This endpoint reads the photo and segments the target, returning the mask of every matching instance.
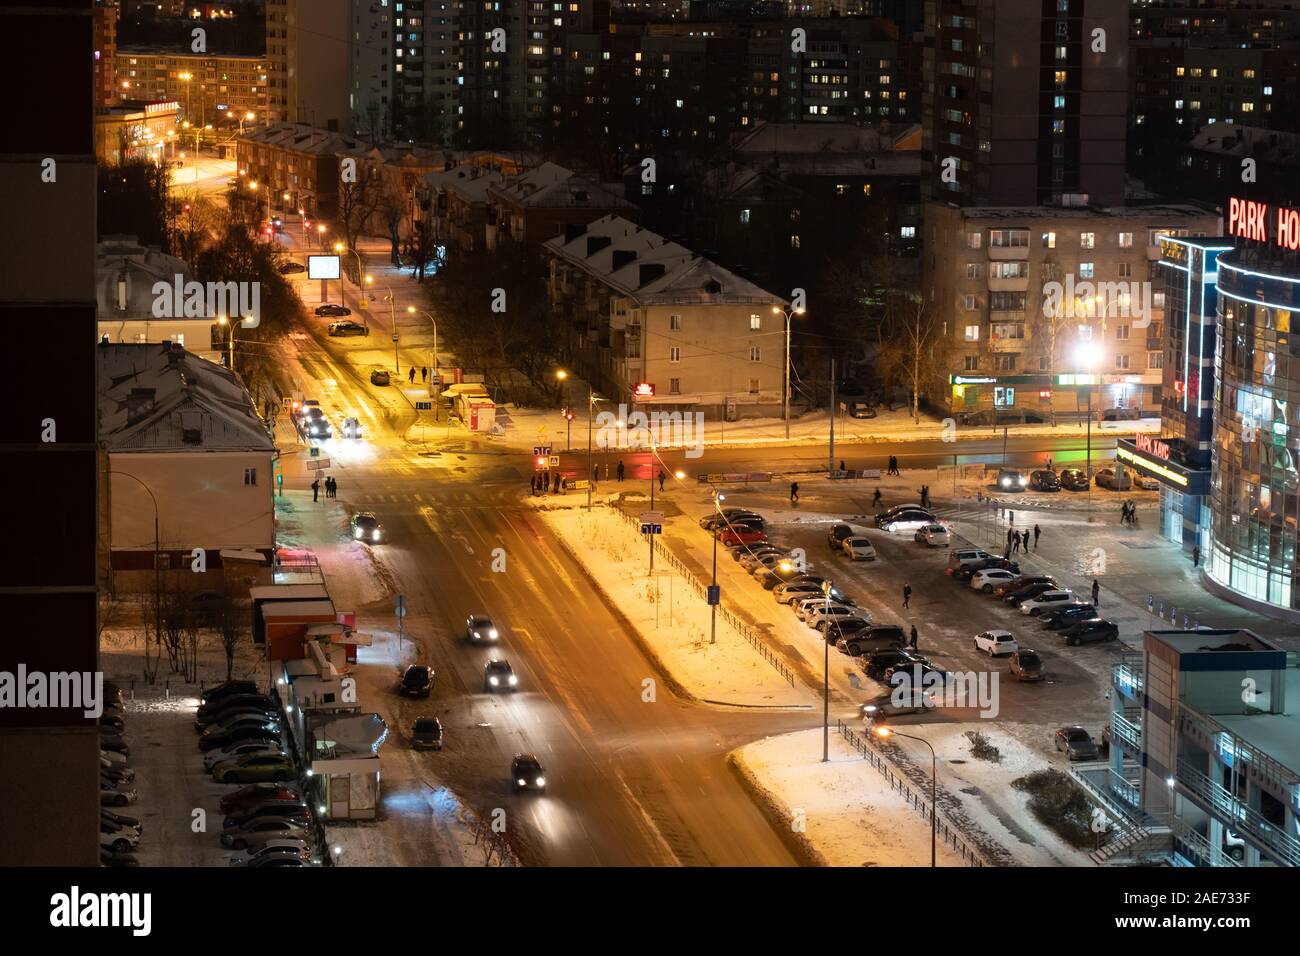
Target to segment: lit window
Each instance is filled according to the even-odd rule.
[[[978,341],[980,328],[979,325],[967,325],[964,329],[964,339],[967,341]]]

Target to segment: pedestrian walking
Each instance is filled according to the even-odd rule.
[[[318,478],[312,482],[311,488],[313,493],[313,502],[318,501],[320,482]]]
[[[881,506],[882,501],[882,495],[880,490],[878,487],[874,493],[872,504],[873,508]]]
[[[799,499],[798,491],[799,487],[797,482],[792,482],[790,486],[790,501],[793,503],[797,503]]]
[[[1121,507],[1121,524],[1127,524],[1128,520],[1128,506],[1127,502],[1124,502]]]
[[[660,492],[663,492],[666,478],[665,473],[661,467],[658,471],[658,476],[659,488]]]
[[[428,367],[421,367],[421,377],[422,383],[427,382],[428,376]]]
[[[1100,586],[1098,581],[1094,579],[1091,590],[1093,607],[1100,607]]]
[[[625,472],[625,467],[624,463],[621,459],[617,465],[616,473],[618,482],[622,482],[624,480]]]
[[[910,608],[910,599],[912,592],[911,584],[904,584],[902,591],[903,597],[903,608]]]
[[[408,369],[408,376],[409,382],[413,384],[415,375],[415,369],[413,366]]]
[[[1021,542],[1021,536],[1017,533],[1012,533],[1012,553],[1014,554],[1019,553]]]
[[[1201,555],[1199,545],[1195,545],[1191,551],[1194,569],[1195,568],[1199,567],[1200,553]]]
[[[1041,531],[1039,525],[1035,524],[1033,531],[1034,545],[1034,549],[1037,550],[1039,538]]]
[[[553,484],[555,493],[559,493],[563,476],[557,471],[554,476],[554,480]]]
[[[910,632],[910,647],[912,650],[916,650],[918,646],[918,631],[916,626],[912,624]]]

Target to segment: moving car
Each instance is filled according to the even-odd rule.
[[[871,561],[877,559],[877,554],[871,541],[864,536],[854,535],[844,539],[841,543],[842,551],[854,561],[863,560]]]
[[[907,668],[916,664],[930,665],[930,661],[916,652],[905,648],[890,647],[873,649],[867,656],[862,666],[867,676],[876,680],[884,680],[888,672],[897,667]]]
[[[383,533],[382,524],[373,512],[361,512],[351,517],[350,524],[351,533],[354,539],[370,543],[379,543],[382,539]]]
[[[1017,576],[1012,571],[994,568],[976,571],[970,578],[970,588],[986,594],[991,594],[996,586],[1000,583],[1013,581]]]
[[[895,516],[905,511],[918,510],[922,510],[920,504],[905,504],[892,506],[884,511],[877,514],[874,519],[876,526],[881,527],[889,520]]]
[[[484,674],[484,690],[491,692],[508,689],[513,690],[518,688],[518,679],[508,661],[501,659],[492,659],[485,665]]]
[[[1029,487],[1034,490],[1044,492],[1057,492],[1061,490],[1061,485],[1057,475],[1054,471],[1046,469],[1032,471],[1030,476]]]
[[[412,736],[412,745],[414,749],[425,749],[442,750],[443,744],[443,728],[438,717],[418,717],[413,725]]]
[[[318,306],[315,310],[315,315],[323,317],[338,317],[351,315],[351,309],[341,305],[328,303]]]
[[[1074,592],[1067,590],[1047,590],[1033,597],[1021,601],[1019,606],[1022,614],[1033,616],[1039,616],[1043,611],[1074,602]]]
[[[499,637],[499,632],[491,618],[485,615],[472,613],[466,617],[466,639],[471,642],[496,642]]]
[[[1011,655],[1009,666],[1009,673],[1016,681],[1038,681],[1043,679],[1042,661],[1037,652],[1031,649],[1020,648]]]
[[[281,263],[276,269],[280,274],[285,275],[300,273],[306,271],[306,267],[302,264],[292,260]]]
[[[406,696],[428,697],[432,689],[434,678],[434,670],[431,666],[415,664],[407,667],[403,673],[398,685],[399,694]]]
[[[863,719],[871,719],[875,717],[902,715],[918,713],[937,706],[938,702],[933,691],[917,687],[896,688],[894,692],[879,695],[862,706]]]
[[[537,757],[530,753],[519,753],[513,758],[511,766],[511,776],[513,789],[516,794],[524,790],[545,790],[546,781],[542,767]]]
[[[1050,630],[1059,630],[1081,621],[1090,620],[1097,617],[1096,609],[1092,604],[1085,602],[1073,602],[1062,607],[1044,612],[1040,617],[1045,627]]]
[[[1071,625],[1061,632],[1066,645],[1077,646],[1088,643],[1111,642],[1118,638],[1118,626],[1112,622],[1097,618],[1081,621]]]
[[[899,512],[885,519],[880,525],[881,529],[889,533],[915,531],[922,526],[935,523],[937,519],[933,513],[919,508]]]
[[[297,773],[291,758],[281,752],[260,752],[240,755],[218,763],[212,768],[212,776],[216,783],[245,783],[261,781],[287,781],[295,778]]]
[[[1007,654],[1014,654],[1019,648],[1016,638],[1007,630],[988,630],[976,635],[973,639],[974,647],[978,650],[983,651],[991,657]]]
[[[951,534],[948,528],[938,523],[924,525],[917,529],[914,536],[914,540],[919,543],[923,543],[930,547],[949,547],[951,543]]]
[[[1096,760],[1099,756],[1099,748],[1085,729],[1079,726],[1071,726],[1058,729],[1055,734],[1055,745],[1057,750],[1066,753],[1068,760]]]
[[[999,489],[1005,491],[1017,491],[1025,489],[1028,484],[1028,477],[1021,469],[1007,468],[999,468],[996,484]]]
[[[829,529],[827,537],[830,549],[834,552],[838,552],[842,550],[842,543],[855,535],[850,525],[843,523],[837,523]]]
[[[349,439],[360,439],[362,432],[361,426],[358,419],[354,417],[346,417],[342,423],[342,433],[344,438]]]
[[[1132,481],[1127,470],[1121,477],[1114,469],[1107,468],[1096,471],[1095,480],[1097,486],[1117,491],[1130,491],[1132,487]]]
[[[1075,468],[1066,468],[1059,473],[1059,482],[1062,488],[1073,491],[1087,491],[1089,487],[1089,481],[1085,471]]]
[[[370,383],[377,386],[390,386],[390,373],[385,369],[373,369],[370,374]]]
[[[332,436],[332,429],[330,423],[319,407],[312,407],[306,416],[300,419],[303,431],[308,437],[327,439]]]
[[[330,323],[328,327],[328,334],[335,337],[354,336],[368,336],[369,332],[368,327],[353,320],[348,319]]]

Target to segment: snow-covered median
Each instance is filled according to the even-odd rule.
[[[832,728],[828,762],[822,763],[822,728],[816,728],[757,741],[733,752],[732,757],[774,817],[792,828],[812,856],[831,866],[929,866],[931,836],[928,821],[893,790],[881,773],[865,760]],[[961,858],[940,842],[937,853],[938,866],[963,866]]]
[[[657,567],[653,579],[647,575],[648,551],[638,533],[616,513],[604,507],[588,512],[579,508],[538,511],[559,539],[575,554],[610,600],[635,627],[644,645],[672,680],[688,694],[703,701],[752,706],[807,706],[812,702],[805,688],[792,686],[719,616],[716,643],[710,644],[710,608],[671,567]]]

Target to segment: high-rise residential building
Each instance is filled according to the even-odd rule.
[[[179,103],[187,120],[196,125],[236,125],[237,119],[251,112],[259,123],[268,111],[268,67],[266,58],[261,56],[194,54],[148,49],[118,49],[116,72],[119,94],[122,99]]]
[[[267,123],[288,122],[309,124],[330,131],[351,132],[352,112],[349,96],[349,57],[352,32],[349,28],[349,0],[266,0],[266,56],[269,105]]]
[[[119,10],[116,0],[98,0],[94,8],[94,55],[95,103],[97,107],[113,106],[117,102],[116,71],[117,25]]]
[[[1060,202],[1067,197],[1085,197],[1093,203],[1108,205],[1124,202],[1129,29],[1127,0],[933,0],[928,4],[923,62],[925,195],[935,200],[966,205],[1023,205]]]

